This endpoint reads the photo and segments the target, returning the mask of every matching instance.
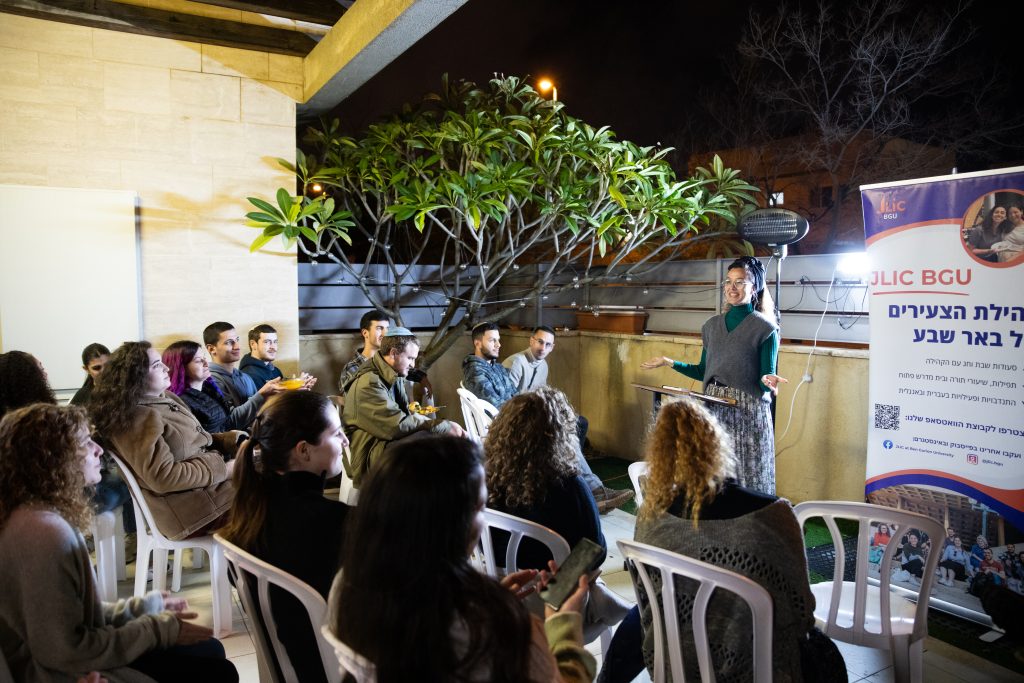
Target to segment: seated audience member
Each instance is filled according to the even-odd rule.
[[[161,532],[170,539],[178,540],[211,532],[223,524],[233,496],[230,476],[233,462],[226,462],[225,457],[234,454],[240,432],[212,435],[206,431],[181,399],[166,391],[170,383],[167,368],[149,342],[126,342],[114,352],[103,371],[103,379],[97,386],[90,404],[91,417],[103,439],[134,473]]]
[[[716,419],[694,401],[683,400],[662,405],[646,451],[650,469],[636,530],[636,540],[708,562],[750,578],[768,590],[773,600],[773,681],[847,681],[846,667],[835,644],[814,627],[814,597],[810,590],[802,532],[789,501],[736,485],[736,463],[730,440]],[[717,591],[708,608],[708,635],[715,674],[719,680],[749,680],[752,674],[751,621],[747,604],[732,594]],[[639,595],[639,604],[616,630],[599,681],[632,681],[647,661],[649,670],[653,662],[654,636],[651,608],[646,595]],[[678,602],[687,679],[700,680],[691,629],[694,583],[677,579]]]
[[[568,501],[555,502],[559,496],[548,496],[551,487],[563,486],[569,482],[556,482],[554,473],[562,470],[547,461],[562,460],[571,468],[574,481],[582,484],[595,504],[600,515],[622,506],[634,497],[633,490],[618,490],[606,487],[593,472],[582,453],[578,439],[577,417],[563,392],[545,385],[536,391],[518,395],[509,401],[489,427],[497,433],[488,432],[486,451],[492,468],[507,470],[501,475],[509,486],[514,486],[516,490],[510,492],[502,485],[491,491],[495,501],[509,495],[511,499],[523,498],[526,491],[532,488],[537,492],[537,504],[547,497],[547,505],[559,505]],[[553,522],[526,517],[549,527],[558,528]],[[534,475],[532,482],[520,481],[525,473]],[[560,531],[572,546],[576,543]],[[502,417],[509,408],[513,414]],[[572,458],[571,467],[565,459]],[[571,418],[572,424],[564,423]]]
[[[0,650],[16,682],[74,681],[93,671],[111,681],[238,681],[234,665],[226,659],[222,644],[211,638],[211,630],[186,621],[196,617],[183,599],[166,597],[156,590],[142,597],[104,604],[100,599],[89,555],[81,530],[87,528],[91,518],[86,487],[100,481],[100,448],[90,437],[85,412],[80,408],[38,404],[12,411],[0,423],[0,581],[5,599],[0,600]]]
[[[211,324],[204,329],[203,340],[207,350],[211,357],[210,369],[212,379],[232,408],[242,405],[258,391],[255,383],[249,375],[241,372],[238,367],[242,354],[239,335],[232,324],[220,321]],[[268,384],[277,387],[279,380],[269,380]]]
[[[952,545],[946,546],[938,566],[939,570],[939,582],[950,587],[954,586],[954,580],[964,581],[967,577],[967,566],[969,562],[969,553],[962,546],[962,542],[959,536],[955,536]]]
[[[169,390],[184,401],[206,431],[216,433],[232,430],[247,430],[268,397],[283,390],[277,383],[265,383],[259,390],[240,405],[232,407],[211,378],[208,354],[198,343],[181,339],[167,347],[162,355],[162,362],[167,366],[170,379]]]
[[[269,381],[275,379],[282,379],[284,376],[281,370],[274,365],[277,356],[278,344],[277,330],[268,324],[260,324],[251,329],[248,334],[248,340],[249,352],[242,357],[239,370],[246,374],[252,379],[257,390]]]
[[[508,370],[498,362],[500,346],[500,333],[497,324],[486,322],[475,326],[472,333],[474,353],[467,356],[462,362],[463,385],[478,398],[488,402],[498,408],[518,392]]]
[[[1006,546],[1004,551],[999,555],[999,559],[1002,563],[1005,571],[1008,576],[1016,576],[1018,568],[1019,557],[1014,544],[1009,542]]]
[[[548,369],[547,356],[553,351],[555,344],[555,334],[553,328],[546,326],[539,326],[534,329],[527,349],[507,357],[503,364],[509,371],[510,376],[519,393],[531,391],[547,385]],[[578,415],[576,427],[581,449],[587,446],[588,421],[582,415]]]
[[[363,339],[363,346],[344,367],[340,376],[338,386],[340,395],[344,395],[349,384],[363,364],[373,356],[380,348],[384,336],[388,331],[390,324],[388,317],[383,312],[375,310],[365,312],[360,320],[360,333]]]
[[[56,404],[56,398],[48,383],[48,377],[41,363],[29,353],[15,350],[0,354],[0,418],[9,411],[35,403]]]
[[[371,664],[364,673],[374,672],[376,681],[487,681],[517,683],[524,681],[590,681],[595,660],[582,646],[580,613],[587,596],[586,576],[557,613],[548,607],[545,625],[533,619],[517,597],[523,584],[537,576],[534,570],[510,575],[502,584],[473,568],[468,559],[479,538],[487,492],[478,446],[468,439],[437,437],[403,443],[384,455],[367,477],[346,538],[344,567],[332,588],[329,623],[334,634]]]
[[[879,523],[876,532],[872,535],[871,545],[874,546],[886,547],[891,540],[891,532],[889,526],[885,523]]]
[[[557,532],[572,548],[584,537],[607,550],[594,497],[578,471],[579,447],[575,431],[576,417],[564,394],[551,386],[516,396],[506,403],[491,425],[485,444],[485,450],[489,507],[539,524]],[[616,597],[599,578],[591,589],[591,596],[584,618],[586,640],[620,621],[631,606]],[[517,560],[518,567],[543,570],[552,558],[546,547],[531,539],[522,539]],[[494,531],[495,556],[504,558],[509,537],[507,533]]]
[[[348,444],[335,406],[326,396],[310,392],[288,391],[268,401],[254,423],[251,436],[240,451],[234,471],[235,496],[230,523],[220,532],[225,538],[313,587],[326,599],[334,576],[340,567],[344,525],[349,508],[343,503],[323,497],[324,479],[341,473],[343,448]],[[272,597],[275,622],[299,681],[326,681],[315,634],[302,604],[282,591],[275,589]]]
[[[447,420],[435,421],[432,416],[411,412],[406,386],[406,374],[414,367],[419,351],[419,341],[407,328],[396,327],[389,330],[382,341],[380,350],[365,362],[347,386],[344,414],[347,435],[351,443],[353,484],[359,486],[362,478],[376,460],[391,444],[414,435],[447,433],[453,436],[463,436],[463,431],[458,424]]]
[[[554,330],[547,326],[538,326],[533,331],[528,348],[507,357],[503,363],[519,393],[534,390],[547,384],[548,372],[548,364],[545,358],[554,350],[555,340]]]
[[[56,398],[48,383],[48,377],[41,363],[33,355],[19,351],[11,351],[0,356],[0,417],[8,411],[35,403],[57,404]],[[134,514],[127,486],[117,473],[111,461],[104,455],[102,459],[101,480],[92,490],[92,503],[96,514],[103,513],[122,507],[122,516],[125,532],[135,532]]]
[[[92,343],[84,348],[81,355],[84,369],[87,373],[86,380],[82,386],[74,395],[70,401],[72,405],[83,406],[87,405],[97,378],[110,355],[109,349],[104,345],[97,343]]]

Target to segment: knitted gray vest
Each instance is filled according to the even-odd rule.
[[[724,314],[707,320],[702,329],[703,344],[706,351],[705,388],[712,378],[723,384],[763,400],[769,400],[769,394],[760,388],[760,347],[776,329],[775,325],[759,311],[753,311],[744,318],[736,328],[729,332],[726,327]]]

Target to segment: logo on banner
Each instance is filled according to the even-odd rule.
[[[900,213],[906,211],[907,205],[906,201],[896,197],[895,193],[890,193],[881,197],[877,212],[883,220],[891,220],[899,218]]]
[[[967,461],[969,464],[976,465],[980,462],[977,454],[970,453],[972,454],[967,454]]]
[[[883,448],[888,449],[886,450],[892,449],[894,445],[892,441],[887,439],[888,440],[883,441]]]

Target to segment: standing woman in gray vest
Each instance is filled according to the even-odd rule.
[[[777,395],[779,383],[789,381],[775,374],[779,337],[773,302],[765,287],[765,268],[754,257],[743,257],[730,264],[723,286],[727,312],[707,320],[702,329],[703,348],[700,362],[694,365],[664,357],[657,357],[643,363],[644,370],[669,366],[681,374],[704,383],[704,392],[711,396],[736,399],[736,406],[706,404],[733,439],[738,463],[737,479],[740,486],[775,495],[775,461],[774,432],[770,409],[771,395]]]

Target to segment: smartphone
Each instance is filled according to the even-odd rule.
[[[578,542],[569,555],[559,568],[557,574],[549,580],[546,587],[540,591],[540,596],[543,601],[557,611],[569,596],[576,590],[580,576],[591,572],[598,568],[600,560],[606,551],[600,545],[584,537]]]

